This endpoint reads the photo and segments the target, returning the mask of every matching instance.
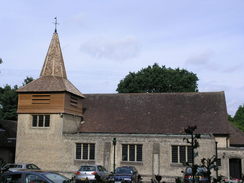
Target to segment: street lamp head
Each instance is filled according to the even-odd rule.
[[[113,138],[113,142],[112,140],[114,146],[115,146],[117,141],[116,138]]]

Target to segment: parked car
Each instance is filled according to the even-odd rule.
[[[9,163],[4,166],[3,167],[1,170],[4,172],[7,171],[15,171],[23,169],[39,170],[41,169],[37,166],[37,165],[29,163],[30,164],[26,163],[14,164]]]
[[[243,181],[241,179],[235,178],[225,178],[223,179],[225,183],[242,183]]]
[[[41,171],[40,170],[36,171],[24,170],[20,170],[22,171],[7,172],[3,173],[0,177],[0,182],[3,183],[68,183],[71,181],[66,177],[57,173]]]
[[[89,180],[89,182],[96,182],[96,179],[100,179],[106,181],[109,177],[110,174],[103,166],[99,165],[81,165],[79,169],[75,174],[75,181],[76,183],[85,181]]]
[[[135,167],[131,166],[124,166],[116,168],[114,174],[113,178],[115,183],[119,183],[123,182],[124,183],[124,182],[129,183],[137,183],[141,181],[141,177],[138,173],[137,169]]]
[[[204,167],[198,167],[196,173],[195,178],[195,182],[200,183],[208,183],[209,181],[207,175],[207,169]],[[184,183],[191,183],[193,182],[192,169],[191,167],[187,167],[183,173],[184,173]]]

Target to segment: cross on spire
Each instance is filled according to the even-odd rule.
[[[54,21],[55,27],[55,33],[57,33],[57,26],[59,23],[57,21],[57,17],[53,18],[55,19],[55,23]]]

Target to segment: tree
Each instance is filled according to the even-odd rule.
[[[16,120],[17,118],[16,110],[17,108],[17,101],[18,99],[16,91],[18,87],[15,85],[12,89],[10,85],[7,85],[3,88],[0,87],[0,119],[5,120]]]
[[[4,63],[3,62],[1,58],[0,59],[0,64]]]
[[[153,66],[149,66],[146,68],[144,68],[137,72],[131,72],[122,80],[119,83],[116,91],[120,93],[148,93],[171,92],[197,92],[198,90],[197,83],[198,79],[197,75],[184,69],[180,69],[178,68],[174,69],[170,68],[166,68],[165,66],[160,67],[156,62]]]
[[[236,127],[243,131],[244,131],[244,104],[242,105],[240,105],[237,110],[233,118],[230,116],[228,116],[229,121]]]
[[[32,77],[28,77],[28,75],[22,84],[22,86],[24,86],[33,81],[34,79]]]
[[[17,120],[17,114],[16,112],[17,108],[18,96],[16,91],[18,88],[18,86],[16,84],[13,88],[9,85],[4,86],[6,87],[0,87],[0,119],[3,120]],[[23,86],[27,84],[33,80],[33,78],[31,77],[26,77],[26,78],[23,83]]]

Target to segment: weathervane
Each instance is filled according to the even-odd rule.
[[[57,26],[59,23],[57,21],[57,17],[53,18],[55,19],[55,22],[53,22],[55,25],[55,33],[57,33]]]

